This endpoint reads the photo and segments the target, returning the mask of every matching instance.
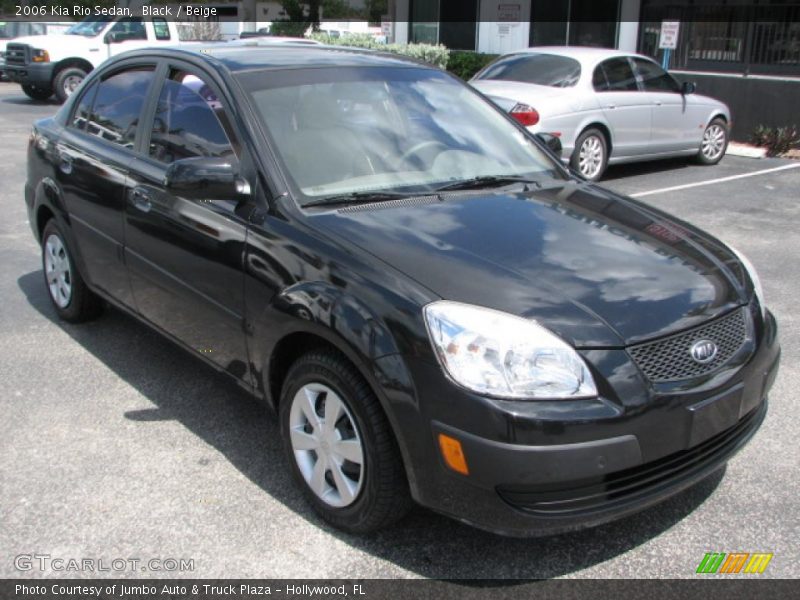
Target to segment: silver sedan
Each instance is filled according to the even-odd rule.
[[[729,108],[720,101],[694,93],[694,84],[687,82],[680,84],[649,57],[604,49],[576,47],[538,47],[505,55],[486,67],[473,78],[471,84],[503,108],[534,133],[549,133],[560,137],[566,160],[587,179],[598,180],[608,164],[649,160],[679,156],[695,156],[702,164],[717,164],[726,151],[731,120]]]

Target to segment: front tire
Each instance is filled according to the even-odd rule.
[[[726,152],[729,140],[728,125],[722,118],[715,118],[709,124],[704,132],[700,148],[697,155],[697,160],[700,164],[707,165],[714,165],[720,162]]]
[[[285,452],[293,475],[308,501],[322,518],[336,527],[352,533],[365,533],[381,529],[402,518],[412,505],[399,450],[388,422],[378,400],[367,383],[346,359],[333,351],[319,350],[304,355],[293,364],[286,377],[280,400],[280,420]]]
[[[22,87],[23,92],[30,98],[37,101],[43,102],[49,99],[53,95],[53,91],[49,89],[45,89],[41,88],[28,84],[24,84],[20,87]]]
[[[55,95],[60,103],[64,103],[71,94],[76,90],[87,74],[85,70],[75,67],[66,67],[58,72],[55,77],[53,82]]]
[[[45,226],[42,236],[42,262],[45,281],[51,301],[59,317],[67,322],[83,322],[97,317],[102,311],[102,301],[88,287],[76,267],[75,262],[69,250],[62,233],[56,221],[51,219]]]
[[[608,143],[603,132],[595,128],[588,128],[577,138],[570,162],[570,166],[588,181],[598,181],[604,173],[608,163]]]

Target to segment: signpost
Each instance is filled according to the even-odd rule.
[[[659,42],[659,48],[664,50],[662,61],[662,66],[666,71],[669,66],[671,51],[677,48],[678,38],[680,25],[680,21],[662,21]]]

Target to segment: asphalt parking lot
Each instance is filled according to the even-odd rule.
[[[14,558],[28,553],[80,559],[194,559],[194,570],[160,574],[187,577],[506,578],[586,577],[598,578],[695,577],[695,568],[706,552],[773,552],[775,557],[762,577],[797,577],[800,554],[800,446],[797,442],[800,417],[791,390],[800,387],[800,323],[795,303],[800,296],[800,162],[726,157],[718,167],[699,167],[682,160],[611,168],[603,185],[627,193],[697,224],[747,253],[761,274],[769,305],[779,320],[783,350],[782,368],[773,390],[768,418],[755,439],[723,471],[673,499],[624,521],[581,532],[542,539],[506,539],[479,531],[421,509],[388,531],[369,537],[348,536],[323,525],[305,505],[285,466],[275,421],[267,410],[228,381],[131,318],[111,310],[94,323],[78,326],[57,322],[43,283],[38,248],[30,232],[22,196],[27,138],[32,121],[52,114],[58,106],[31,103],[14,84],[0,83],[0,257],[0,345],[0,577],[57,576],[65,573],[17,570]],[[744,178],[738,176],[786,166],[790,167]],[[84,576],[121,575],[87,572]],[[154,573],[126,572],[127,577]]]

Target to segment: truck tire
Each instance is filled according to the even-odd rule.
[[[23,92],[30,98],[37,101],[45,101],[49,99],[53,94],[52,90],[40,88],[29,84],[24,84],[20,87],[22,87]]]
[[[66,67],[56,73],[53,84],[54,88],[54,92],[59,102],[63,104],[88,74],[83,69],[76,67]]]

